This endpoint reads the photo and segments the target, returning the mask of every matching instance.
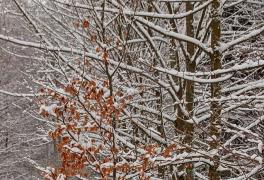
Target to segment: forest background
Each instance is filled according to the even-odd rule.
[[[72,0],[0,0],[0,61],[1,65],[0,94],[1,98],[0,107],[0,179],[65,179],[69,177],[79,179],[99,178],[104,179],[238,179],[263,179],[263,151],[264,63],[264,3],[260,0],[197,0],[193,1],[179,0]]]

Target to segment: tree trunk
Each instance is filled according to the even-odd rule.
[[[215,71],[216,70],[221,69],[221,53],[220,53],[218,48],[220,45],[221,28],[220,19],[219,9],[220,5],[220,1],[218,0],[213,0],[212,5],[212,9],[211,13],[212,15],[212,21],[211,28],[212,32],[211,37],[211,46],[213,50],[213,52],[210,56],[211,60],[211,71]],[[210,149],[214,151],[219,152],[218,151],[220,144],[221,123],[221,119],[220,117],[222,108],[220,103],[217,101],[212,101],[211,104],[211,109],[210,130],[210,135],[213,139],[210,144]],[[209,168],[209,179],[212,180],[216,180],[220,179],[220,173],[218,169],[220,162],[220,157],[217,152],[213,157],[214,164]],[[220,83],[219,82],[217,83],[212,83],[211,86],[211,97],[212,99],[217,98],[219,98],[221,89]],[[213,79],[218,78],[221,76],[219,75],[212,75],[211,78]]]
[[[186,107],[189,114],[189,116],[184,120],[187,120],[192,117],[193,111],[194,105],[193,107],[194,93],[194,82],[190,80],[187,80],[185,89],[186,99],[187,104]],[[186,59],[186,68],[188,72],[195,72],[196,66],[195,61],[196,60],[192,61],[192,56],[193,58],[195,48],[194,44],[190,43],[187,43],[187,47],[188,59]],[[193,124],[189,123],[185,121],[185,134],[184,143],[191,147],[191,143],[193,139],[194,128]],[[190,37],[194,37],[193,15],[193,14],[186,16],[186,35]],[[189,180],[190,180],[194,179],[193,174],[193,165],[192,163],[188,163],[184,166],[186,166],[186,175],[184,179]],[[186,12],[193,10],[193,3],[191,2],[186,2]],[[188,149],[187,152],[190,153],[192,149]]]

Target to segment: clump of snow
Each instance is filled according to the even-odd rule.
[[[209,137],[205,140],[210,141],[208,142],[215,141],[216,140],[216,136],[214,135]]]
[[[263,161],[262,157],[259,156],[254,159],[257,160],[261,165],[263,162]]]
[[[76,147],[72,147],[74,148],[69,149],[75,153],[82,153],[82,151],[78,148]]]
[[[101,168],[106,168],[113,167],[113,163],[112,162],[109,162],[101,164]]]
[[[258,140],[258,149],[259,153],[262,153],[263,149],[263,142],[260,140]]]
[[[127,88],[126,91],[127,95],[133,95],[137,93],[138,91],[134,88]]]
[[[217,169],[219,171],[225,171],[230,169],[224,167],[220,165]]]
[[[55,111],[54,113],[54,109],[58,106],[55,104],[53,104],[48,106],[44,105],[41,105],[40,110],[39,114],[40,113],[43,111],[46,111],[47,112],[51,115],[56,116]]]
[[[255,159],[257,156],[258,155],[254,154],[251,156],[251,159]]]
[[[210,154],[213,155],[217,155],[218,154],[218,150],[216,149],[214,149],[210,151]]]
[[[102,96],[106,98],[110,96],[110,90],[107,88],[103,88],[104,95]]]

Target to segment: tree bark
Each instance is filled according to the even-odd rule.
[[[194,82],[189,80],[187,80],[185,89],[186,93],[186,101],[187,103],[186,107],[190,117],[186,117],[186,121],[187,120],[191,117],[192,117],[193,111],[194,105],[193,107],[194,93]],[[188,72],[195,72],[196,67],[195,61],[191,61],[192,57],[193,57],[195,48],[194,44],[190,43],[187,43],[187,48],[188,58],[186,63],[187,65],[186,67]],[[186,122],[185,123],[185,134],[184,143],[191,147],[191,143],[193,139],[193,134],[194,128],[193,124]],[[194,37],[193,14],[186,16],[186,35],[190,37]],[[186,175],[185,179],[187,180],[191,180],[194,178],[193,175],[193,167],[192,163],[188,163],[187,165],[186,163]],[[193,10],[193,3],[191,2],[186,2],[186,12]],[[190,150],[186,150],[191,153],[191,148]]]
[[[221,69],[221,56],[222,56],[219,50],[221,33],[220,15],[219,13],[220,1],[218,0],[213,0],[212,5],[212,12],[211,10],[212,17],[211,32],[212,30],[211,39],[211,46],[213,50],[213,52],[210,56],[211,62],[211,71],[215,71],[216,70]],[[220,117],[222,108],[220,103],[217,101],[212,101],[211,104],[211,109],[210,130],[210,135],[213,139],[210,143],[210,149],[214,151],[219,152],[218,151],[220,144],[221,123],[221,119]],[[213,157],[213,165],[209,167],[209,179],[212,180],[216,180],[220,179],[220,173],[218,169],[220,162],[220,157],[218,153],[216,153]],[[211,97],[212,99],[217,98],[219,98],[221,90],[221,87],[219,82],[217,83],[212,83],[211,86]],[[212,75],[211,78],[213,79],[218,78],[221,76],[219,75]]]

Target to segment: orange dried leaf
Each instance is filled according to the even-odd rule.
[[[97,38],[97,36],[95,35],[91,35],[91,40],[92,42],[96,42]]]
[[[96,49],[96,53],[99,53],[100,51],[100,47],[96,47],[95,51]]]
[[[65,90],[64,88],[65,92],[72,94],[70,95],[76,95],[77,91],[72,85],[67,85],[69,86],[66,86]]]
[[[42,110],[40,114],[41,115],[44,117],[48,117],[49,115],[49,113],[47,111],[43,110]]]
[[[78,21],[74,22],[73,21],[73,25],[75,28],[79,28],[80,26],[80,22]]]
[[[83,20],[83,28],[88,28],[89,26],[89,22],[87,20]]]
[[[102,57],[105,62],[108,61],[109,55],[107,51],[104,51],[103,56]]]

